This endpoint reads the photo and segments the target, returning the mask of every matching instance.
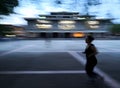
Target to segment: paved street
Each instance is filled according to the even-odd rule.
[[[83,52],[86,45],[84,41],[85,40],[19,40],[17,41],[0,41],[0,84],[1,88],[119,88],[120,82],[120,75],[119,77],[120,71],[119,65],[120,61],[120,40],[96,40],[93,42],[96,46],[99,52],[97,56],[98,62],[98,64],[95,70],[95,71],[105,78],[103,80],[99,79],[93,81],[88,78],[85,72],[84,67],[85,59],[85,55],[81,53]]]

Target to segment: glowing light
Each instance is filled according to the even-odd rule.
[[[95,24],[99,24],[99,21],[87,21],[87,23],[91,25]]]
[[[75,28],[75,21],[63,20],[64,21],[59,21],[58,27],[61,29],[66,30],[70,30]]]
[[[86,34],[79,32],[75,32],[77,33],[73,33],[73,37],[80,38],[80,37],[84,37],[85,35]]]
[[[87,19],[85,18],[78,17],[77,19],[81,19],[82,20]]]
[[[99,26],[97,25],[90,25],[90,28],[95,29],[99,28]]]
[[[41,29],[48,29],[52,28],[52,25],[48,24],[36,24],[37,27]]]
[[[99,21],[95,21],[97,20],[93,21],[88,21],[86,22],[86,26],[90,28],[91,29],[96,29],[100,27],[99,25]]]
[[[51,23],[51,21],[43,20],[36,20],[40,23]]]
[[[7,37],[16,37],[16,35],[7,35],[9,34],[5,35]]]
[[[96,19],[105,19],[105,17],[96,17]]]
[[[47,18],[45,16],[42,16],[38,18],[45,19]]]
[[[67,21],[60,21],[59,24],[74,24],[75,22],[76,21],[71,21],[65,20]]]
[[[65,30],[70,30],[75,28],[75,25],[65,24],[62,24],[58,25],[59,28]]]

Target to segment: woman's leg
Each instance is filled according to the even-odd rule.
[[[86,73],[87,73],[89,77],[95,77],[97,74],[93,71],[96,64],[97,63],[89,63],[87,62],[85,67]]]

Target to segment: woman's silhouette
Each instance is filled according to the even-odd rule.
[[[96,55],[98,53],[94,44],[92,44],[92,43],[94,39],[94,37],[90,35],[88,35],[85,40],[85,41],[87,44],[86,48],[84,52],[86,55],[86,64],[85,69],[88,76],[93,78],[97,77],[97,74],[93,71],[95,66],[96,66],[97,62]]]

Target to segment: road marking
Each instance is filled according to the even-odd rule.
[[[72,52],[76,52],[74,51],[79,52],[80,52],[80,50],[74,50],[76,51],[70,50],[46,50],[38,49],[40,50],[36,50],[26,51],[28,50],[22,51],[17,51],[19,52],[23,52],[27,53],[25,52],[32,53],[40,53],[38,52],[43,53],[57,53],[55,52],[60,53]],[[83,51],[81,51],[81,52],[82,52]]]
[[[7,52],[5,52],[1,54],[0,55],[1,56],[5,56],[5,55],[13,53],[26,48],[32,47],[34,45],[27,45],[22,47],[21,47]]]
[[[120,88],[120,84],[115,80],[105,73],[99,69],[97,68],[95,68],[95,70],[100,76],[104,77],[104,81],[113,88]],[[84,57],[80,56],[77,52],[67,52],[71,55],[82,64],[85,65],[86,59],[85,61]]]
[[[17,74],[15,75],[28,74],[85,74],[85,71],[83,70],[70,70],[66,71],[0,71],[0,74],[6,75],[4,74],[8,75],[10,75]]]

